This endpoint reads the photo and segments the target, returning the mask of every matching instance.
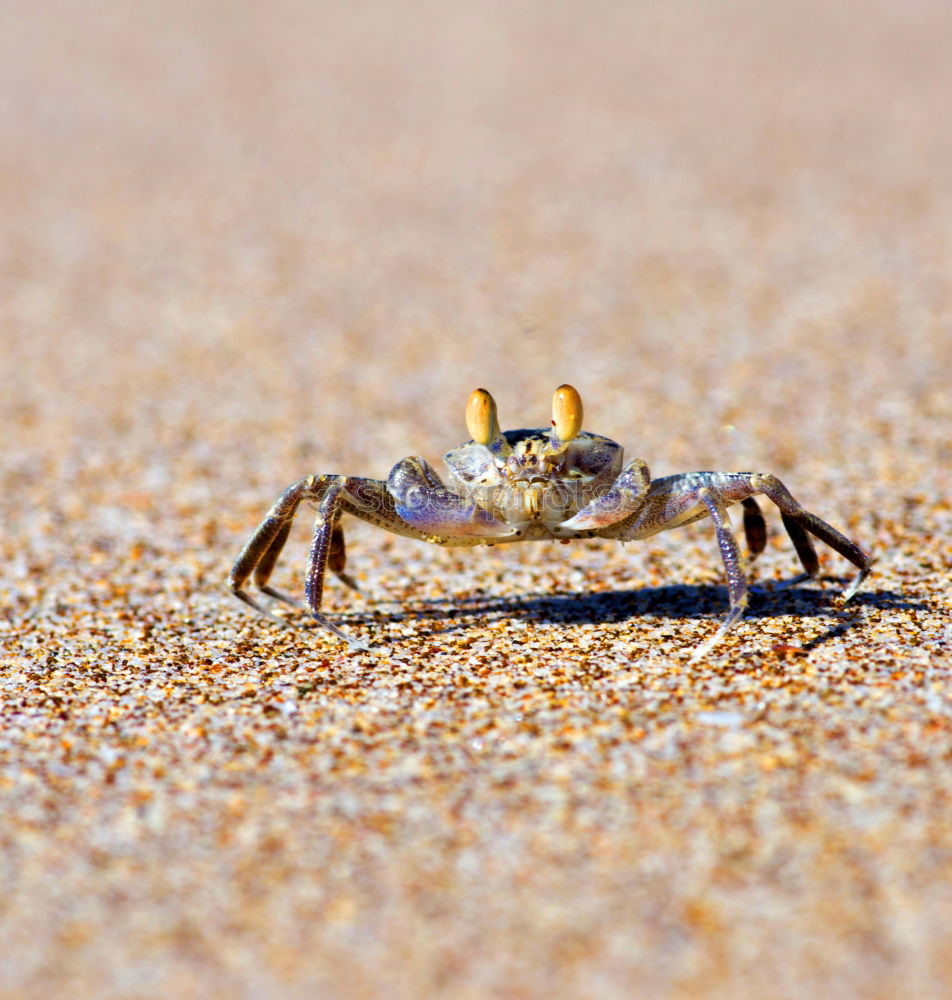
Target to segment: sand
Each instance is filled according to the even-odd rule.
[[[0,997],[7,998],[721,998],[940,998],[952,995],[952,667],[950,462],[952,341],[952,12],[943,3],[527,3],[252,4],[55,2],[0,12],[0,472],[5,503],[0,553]],[[439,456],[465,439],[464,401],[476,385],[494,392],[505,427],[546,426],[553,389],[568,381],[582,392],[588,429],[615,438],[659,476],[703,468],[775,472],[804,504],[875,553],[874,574],[850,605],[839,603],[853,567],[825,548],[820,580],[776,590],[799,569],[774,508],[748,616],[717,649],[691,662],[728,607],[724,575],[709,523],[624,546],[602,541],[446,550],[347,522],[348,562],[362,595],[329,581],[324,610],[373,649],[354,654],[289,608],[287,629],[246,612],[225,585],[237,551],[284,486],[309,472],[384,477],[403,455]],[[296,523],[274,582],[300,596],[310,531],[308,511]]]

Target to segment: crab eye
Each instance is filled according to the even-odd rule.
[[[576,389],[570,385],[564,384],[556,390],[553,399],[553,424],[555,435],[559,441],[566,442],[575,438],[581,429],[583,417],[583,407],[580,395]]]
[[[466,423],[468,431],[475,442],[482,445],[489,445],[500,433],[498,424],[496,404],[490,393],[486,389],[476,388],[469,397],[466,408]]]

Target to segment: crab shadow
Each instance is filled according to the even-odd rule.
[[[387,623],[428,622],[432,625],[414,633],[413,640],[474,628],[478,623],[507,619],[561,626],[623,622],[638,619],[655,621],[687,619],[720,621],[729,606],[727,586],[679,584],[598,592],[561,591],[500,597],[482,593],[421,601],[397,611],[354,612],[343,616],[348,622],[372,627]],[[790,616],[830,619],[831,626],[803,647],[810,650],[863,624],[859,609],[902,610],[922,610],[926,605],[889,590],[857,593],[845,607],[838,600],[848,581],[837,578],[823,578],[828,590],[803,585],[771,590],[751,586],[745,621]],[[380,636],[379,645],[397,645],[412,640],[409,636]]]

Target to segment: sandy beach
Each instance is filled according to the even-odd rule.
[[[423,3],[51,2],[0,11],[0,482],[0,998],[393,1000],[937,1000],[952,995],[952,64],[952,10],[944,3],[592,3]],[[311,472],[386,478],[396,460],[418,454],[433,464],[467,438],[463,407],[477,385],[494,393],[503,427],[548,427],[553,389],[570,381],[583,395],[586,429],[612,437],[659,476],[702,469],[775,473],[808,508],[874,553],[874,572],[849,605],[839,600],[855,568],[822,544],[820,578],[777,589],[800,569],[775,507],[765,502],[769,543],[752,568],[750,612],[717,648],[691,661],[728,610],[724,571],[710,521],[623,546],[600,540],[445,550],[346,520],[348,568],[362,592],[327,581],[324,611],[371,649],[355,653],[288,607],[285,628],[242,607],[226,586],[236,554],[284,487]],[[297,518],[273,582],[300,598],[314,512]]]

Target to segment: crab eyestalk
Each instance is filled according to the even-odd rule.
[[[485,446],[489,445],[501,435],[498,421],[496,404],[490,393],[486,389],[478,388],[470,394],[466,407],[466,423],[468,431],[475,442]]]
[[[556,453],[562,453],[581,430],[583,419],[583,405],[578,391],[572,385],[564,384],[556,390],[553,399],[553,409],[552,430],[550,434]]]

